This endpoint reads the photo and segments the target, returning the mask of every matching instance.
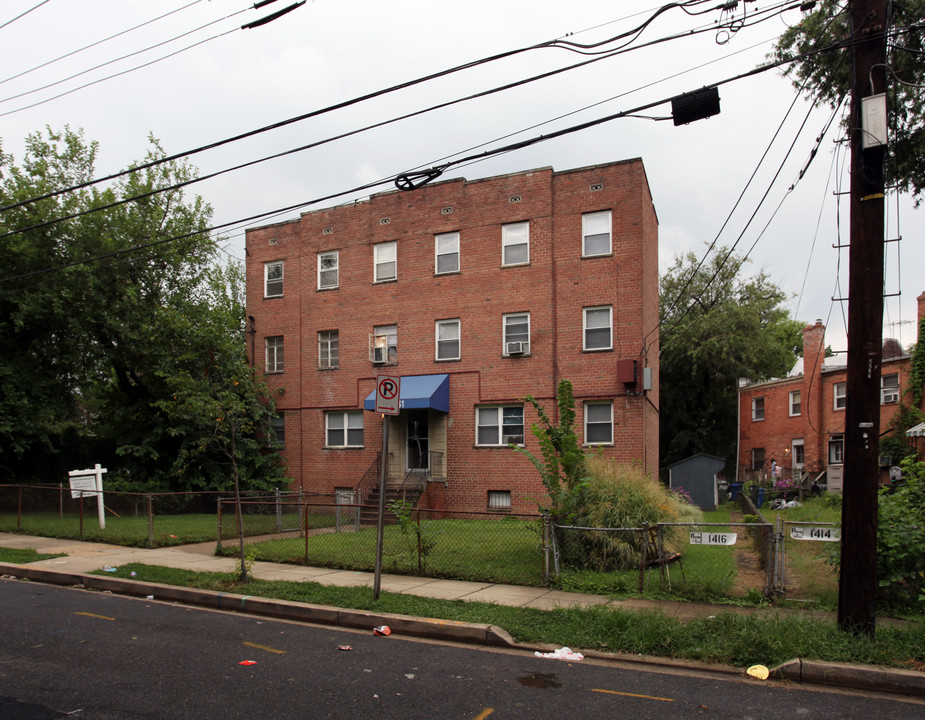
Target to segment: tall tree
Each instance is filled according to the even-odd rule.
[[[925,191],[925,49],[921,29],[925,16],[925,0],[893,0],[892,6],[892,25],[888,47],[888,96],[890,141],[887,162],[887,182],[913,194],[919,204]],[[846,4],[841,0],[822,0],[814,4],[812,11],[806,13],[801,22],[788,28],[781,36],[775,46],[775,59],[784,60],[805,56],[784,68],[797,88],[803,87],[820,102],[835,106],[848,96],[851,86],[850,47],[819,52],[815,51],[849,41],[852,37]]]
[[[737,391],[739,378],[757,380],[784,376],[796,360],[795,350],[802,347],[802,324],[791,319],[783,304],[787,297],[762,271],[748,278],[740,271],[744,260],[726,248],[719,248],[702,267],[694,253],[676,257],[672,266],[660,280],[661,329],[660,379],[661,383],[660,433],[663,467],[701,451],[734,461],[736,455]]]
[[[208,231],[212,209],[198,196],[188,199],[180,188],[106,208],[118,200],[142,195],[193,178],[195,170],[183,162],[168,162],[126,176],[109,187],[94,186],[0,211],[0,314],[0,465],[20,480],[59,480],[66,464],[106,461],[112,489],[153,490],[230,489],[233,478],[219,449],[208,443],[194,453],[203,436],[214,429],[207,419],[179,421],[165,403],[178,393],[179,377],[201,380],[183,391],[204,416],[212,414],[205,401],[222,382],[236,388],[249,419],[238,459],[244,475],[257,485],[277,481],[279,473],[265,452],[272,401],[257,383],[245,362],[243,290],[239,270],[216,268],[217,248]],[[92,178],[98,145],[84,141],[82,133],[67,129],[29,135],[21,165],[4,155],[0,167],[0,203],[5,207],[84,182]],[[165,155],[153,138],[146,162]],[[45,223],[94,208],[104,209],[60,222]]]

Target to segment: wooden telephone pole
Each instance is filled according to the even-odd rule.
[[[871,120],[885,124],[885,105],[865,99],[885,93],[886,35],[889,27],[888,0],[850,0],[848,9],[852,31],[851,154],[848,338],[841,561],[839,584],[838,621],[841,630],[874,635],[876,619],[875,609],[877,542],[879,434],[884,271],[884,163],[886,147],[871,131]]]

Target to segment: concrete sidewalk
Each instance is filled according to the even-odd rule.
[[[65,555],[22,565],[0,564],[0,574],[58,584],[82,585],[94,589],[228,610],[240,611],[280,618],[366,629],[387,623],[396,633],[447,640],[549,651],[553,646],[517,644],[503,629],[487,624],[463,623],[335,608],[163,585],[88,573],[133,562],[194,571],[236,573],[240,566],[238,559],[214,556],[215,543],[148,549],[4,533],[0,533],[0,547],[32,549],[40,553]],[[382,574],[381,589],[388,592],[435,598],[483,602],[516,607],[547,609],[601,605],[633,611],[659,612],[685,621],[729,612],[768,614],[796,612],[807,618],[811,613],[777,608],[741,608],[733,606],[636,599],[613,601],[602,595],[589,595],[538,588]],[[813,683],[902,694],[925,698],[925,673],[867,666],[812,662],[796,659],[772,669],[772,677],[804,683]],[[373,573],[258,562],[252,565],[253,577],[264,580],[311,581],[334,586],[374,586]],[[588,655],[619,661],[741,675],[742,669],[657,658],[592,652]],[[832,614],[815,613],[816,618]]]

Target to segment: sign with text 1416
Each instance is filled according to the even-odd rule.
[[[690,544],[695,545],[735,545],[737,538],[737,533],[725,532],[690,532]]]

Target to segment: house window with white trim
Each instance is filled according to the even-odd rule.
[[[317,258],[318,286],[318,290],[334,289],[339,286],[339,251],[329,251],[318,254]]]
[[[452,232],[435,235],[435,274],[439,274],[456,273],[460,271],[460,232]]]
[[[583,349],[587,351],[606,350],[612,349],[612,308],[608,306],[583,308]]]
[[[789,392],[789,414],[791,417],[801,415],[801,390],[794,390]]]
[[[613,402],[590,402],[584,404],[584,441],[586,445],[608,445],[613,443]]]
[[[371,354],[370,361],[376,364],[394,363],[397,362],[397,325],[387,325],[385,326],[375,326],[373,330],[373,335],[371,339]]]
[[[476,446],[506,446],[510,444],[520,445],[524,444],[524,416],[522,404],[513,406],[500,406],[480,407],[476,408]]]
[[[834,408],[837,410],[846,408],[846,382],[839,382],[834,384],[833,388]]]
[[[272,261],[264,264],[265,274],[265,298],[278,297],[283,296],[283,288],[284,266],[283,261]]]
[[[324,369],[335,369],[339,367],[339,330],[330,330],[318,332],[319,352],[319,368]]]
[[[458,319],[436,321],[435,328],[436,360],[440,361],[460,359],[460,320]]]
[[[765,398],[763,397],[756,397],[752,398],[752,421],[763,421],[765,418]]]
[[[530,313],[512,313],[503,315],[503,355],[505,356],[529,354],[530,346]]]
[[[844,460],[844,435],[832,435],[828,443],[828,464],[843,464]]]
[[[397,241],[391,241],[374,245],[374,282],[381,282],[397,280]]]
[[[899,375],[896,373],[890,374],[882,375],[881,380],[881,404],[895,404],[899,402]]]
[[[792,450],[791,456],[792,458],[792,467],[802,469],[805,462],[805,454],[804,439],[794,439],[791,446]]]
[[[588,257],[612,254],[611,235],[611,210],[599,212],[582,214],[582,257]]]
[[[502,225],[502,266],[529,264],[529,222],[524,222]]]
[[[279,373],[283,372],[284,364],[283,336],[272,336],[265,338],[265,371],[268,373]]]
[[[331,448],[344,447],[363,447],[364,441],[364,410],[349,410],[347,411],[330,411],[325,413],[326,425],[326,446]]]

